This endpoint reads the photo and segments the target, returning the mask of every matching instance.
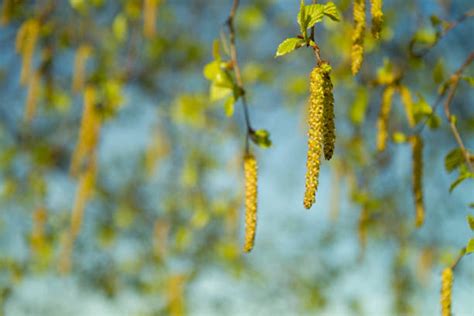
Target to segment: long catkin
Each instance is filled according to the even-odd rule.
[[[95,108],[96,98],[96,89],[92,86],[86,86],[84,93],[84,105],[83,114],[79,134],[79,138],[71,162],[71,174],[77,175],[80,170],[82,164],[85,157],[89,156],[94,150],[98,141],[100,126],[100,118]]]
[[[315,201],[315,195],[317,190],[320,167],[320,157],[322,152],[323,132],[323,121],[325,97],[324,94],[324,69],[321,67],[315,67],[311,73],[310,80],[310,98],[308,116],[308,141],[307,164],[304,199],[303,203],[305,208],[309,209]]]
[[[441,306],[442,316],[451,316],[451,300],[453,280],[453,273],[452,269],[449,267],[443,270],[442,274],[441,295],[440,300]]]
[[[381,0],[370,0],[371,6],[371,31],[374,38],[379,39],[382,27],[383,19],[383,13],[382,9],[383,5],[383,1]]]
[[[254,246],[254,242],[256,230],[257,218],[257,176],[257,163],[255,157],[251,154],[247,154],[244,158],[245,189],[245,206],[246,210],[245,215],[245,235],[244,252],[250,252]]]
[[[22,24],[19,29],[17,33],[16,40],[16,49],[18,53],[22,55],[22,64],[20,76],[20,83],[23,85],[27,83],[31,73],[33,55],[35,50],[38,39],[40,26],[39,22],[35,19],[29,19]]]
[[[423,148],[423,141],[419,135],[413,136],[410,140],[412,147],[413,180],[412,180],[414,200],[415,202],[416,219],[415,221],[416,227],[421,227],[424,221],[424,217],[425,211],[424,212],[423,194],[422,181],[423,173],[423,158],[422,154]]]
[[[388,122],[392,104],[392,100],[394,92],[394,88],[391,86],[387,86],[384,90],[382,96],[382,101],[380,111],[377,120],[377,149],[380,153],[385,150],[388,137]]]
[[[354,0],[353,8],[353,12],[354,24],[352,36],[352,49],[351,53],[352,59],[352,65],[351,67],[353,75],[356,75],[360,69],[363,61],[364,47],[365,25],[366,21],[365,4],[365,0]]]
[[[330,69],[329,65],[324,64],[321,66],[323,69],[323,79],[324,99],[323,120],[324,124],[323,129],[323,150],[326,161],[332,158],[334,152],[335,146],[336,135],[335,130],[335,121],[334,104],[333,87],[332,82],[330,76]]]
[[[78,92],[82,90],[84,86],[85,78],[85,68],[87,60],[90,55],[92,51],[91,47],[87,45],[81,45],[77,50],[75,56],[74,62],[74,66],[72,82],[72,92]]]
[[[156,13],[159,0],[144,0],[143,5],[143,32],[145,37],[148,38],[153,38],[156,32],[155,25],[156,17]]]
[[[29,79],[28,87],[28,91],[26,101],[24,116],[24,123],[30,123],[35,116],[37,107],[38,99],[40,92],[40,75],[38,71],[35,71]]]

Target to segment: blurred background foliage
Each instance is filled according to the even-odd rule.
[[[433,315],[439,313],[440,271],[454,262],[472,234],[465,217],[473,212],[473,176],[455,141],[439,100],[450,87],[452,75],[474,49],[471,0],[385,1],[382,34],[378,41],[366,32],[364,64],[356,78],[351,73],[352,2],[348,0],[334,1],[341,14],[341,22],[325,20],[316,27],[315,40],[333,69],[337,134],[335,158],[323,167],[316,205],[308,213],[302,206],[306,149],[306,108],[309,80],[314,61],[311,50],[301,49],[283,58],[273,58],[279,42],[299,34],[296,19],[299,1],[273,0],[242,1],[236,15],[237,48],[253,126],[262,130],[257,136],[260,147],[269,147],[268,131],[274,144],[267,150],[251,144],[259,162],[259,216],[255,248],[251,254],[242,254],[244,116],[233,86],[206,65],[226,56],[217,56],[214,41],[225,36],[231,1],[100,0],[38,1],[2,0],[0,36],[0,315],[143,315],[224,314],[347,315]],[[451,109],[467,149],[474,147],[473,66],[463,72]],[[453,293],[453,313],[466,316],[474,311],[474,261],[468,254],[456,266]],[[425,223],[420,229],[415,224],[410,137],[419,134],[424,139],[423,180]],[[377,146],[377,123],[384,90],[394,89],[384,151]]]

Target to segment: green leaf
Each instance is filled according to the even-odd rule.
[[[234,111],[235,100],[234,96],[231,96],[225,101],[224,106],[226,116],[230,117],[233,115]]]
[[[234,91],[230,88],[221,86],[213,82],[210,87],[210,101],[213,102],[223,99],[229,96]]]
[[[305,6],[306,20],[306,24],[304,25],[305,29],[313,27],[318,22],[322,21],[324,14],[324,5],[318,4],[313,4]]]
[[[300,10],[297,16],[297,23],[299,24],[301,33],[302,35],[303,33],[305,40],[307,36],[306,33],[307,28],[306,25],[306,18],[305,5],[303,0],[301,0],[300,5]]]
[[[433,70],[433,78],[435,82],[435,83],[439,84],[443,82],[445,77],[445,72],[443,59],[440,58],[437,62]]]
[[[464,159],[462,151],[460,148],[456,148],[449,152],[445,158],[445,168],[449,173],[451,172],[460,166],[464,161]]]
[[[126,16],[122,14],[118,14],[114,19],[112,27],[115,38],[120,42],[122,42],[126,39],[128,32],[128,28]]]
[[[275,57],[283,56],[284,55],[289,53],[302,46],[305,42],[303,39],[297,38],[288,38],[283,41],[278,47]]]
[[[466,249],[465,254],[469,254],[473,252],[474,252],[474,238],[471,238],[468,243],[466,247]]]
[[[263,129],[259,129],[261,130],[252,131],[250,135],[251,140],[260,147],[265,148],[271,147],[272,143],[269,137],[270,136],[268,131]]]
[[[461,78],[470,84],[470,85],[474,87],[474,77],[470,76],[464,76]]]
[[[470,178],[473,179],[474,179],[474,174],[467,172],[462,174],[461,174],[451,185],[449,189],[450,194],[459,184],[460,184],[465,180]]]
[[[324,5],[324,14],[332,20],[335,21],[340,21],[341,19],[340,13],[339,12],[336,6],[333,2],[329,2]]]
[[[474,216],[472,215],[468,215],[467,217],[467,221],[469,225],[470,229],[474,231]]]

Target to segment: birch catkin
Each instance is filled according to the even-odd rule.
[[[311,73],[310,80],[310,98],[308,116],[308,142],[307,165],[305,187],[304,201],[303,203],[305,208],[309,209],[315,201],[315,195],[317,190],[320,167],[320,158],[322,150],[323,132],[323,116],[325,99],[324,86],[324,70],[320,67],[315,67]]]
[[[412,127],[415,125],[415,121],[413,113],[413,101],[410,90],[405,86],[401,85],[399,88],[401,100],[405,108],[407,120],[410,127]]]
[[[392,100],[394,92],[394,88],[391,86],[387,86],[383,92],[381,106],[377,121],[377,149],[380,153],[385,150],[388,137],[388,122],[392,104]]]
[[[32,59],[38,39],[40,26],[38,21],[35,19],[29,19],[22,24],[19,29],[17,33],[16,42],[16,49],[18,53],[22,55],[22,66],[20,76],[20,84],[26,84],[30,75],[32,66]]]
[[[416,222],[416,227],[421,227],[424,221],[424,213],[423,192],[422,188],[423,166],[423,158],[422,154],[423,148],[423,141],[419,135],[411,137],[410,142],[412,146],[412,153],[413,175],[412,183],[413,187],[413,194],[415,203],[416,217],[415,224]]]
[[[155,27],[156,15],[157,7],[159,0],[144,0],[143,5],[143,30],[144,36],[148,38],[152,38],[154,36],[156,32]]]
[[[84,86],[85,78],[85,68],[87,60],[90,55],[92,51],[91,47],[87,45],[82,45],[77,49],[74,61],[74,66],[72,84],[72,92],[78,92],[82,90]]]
[[[442,316],[451,316],[451,300],[453,280],[453,273],[452,269],[449,267],[443,270],[442,274],[441,295],[440,300],[441,306]]]
[[[254,246],[254,242],[256,230],[257,218],[257,163],[255,157],[251,154],[247,154],[244,158],[245,187],[245,205],[246,209],[245,218],[245,237],[244,252],[250,252]]]
[[[100,128],[100,118],[95,108],[96,98],[96,92],[94,86],[89,86],[85,88],[84,95],[84,109],[79,134],[79,138],[72,158],[71,167],[71,174],[76,175],[78,174],[80,168],[84,158],[91,154],[95,148],[98,140]]]
[[[379,39],[382,27],[383,19],[383,10],[382,12],[383,1],[381,0],[370,0],[371,6],[371,31],[374,38]]]
[[[353,75],[356,75],[360,69],[363,61],[364,46],[365,26],[366,19],[365,6],[365,0],[354,0],[353,9],[354,26],[352,36],[352,50],[351,54],[352,58],[352,71]]]
[[[29,79],[28,90],[24,115],[24,123],[30,123],[34,117],[36,112],[39,94],[40,92],[40,75],[37,70]]]
[[[333,87],[330,76],[331,67],[327,64],[322,64],[321,66],[323,69],[323,79],[324,99],[323,120],[324,124],[323,129],[323,147],[324,155],[326,160],[330,160],[332,157],[334,152],[336,136],[335,131],[335,123],[334,104]]]

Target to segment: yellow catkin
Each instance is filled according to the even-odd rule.
[[[414,127],[415,123],[413,112],[413,101],[410,90],[405,86],[401,85],[399,88],[401,100],[405,108],[407,120],[410,127]]]
[[[328,64],[324,64],[320,66],[323,70],[323,79],[324,99],[323,120],[324,124],[323,127],[323,150],[326,161],[332,158],[334,152],[336,136],[335,129],[334,99],[333,92],[333,87],[330,76],[330,72],[331,68]]]
[[[31,242],[30,246],[33,253],[37,254],[41,253],[45,246],[45,238],[44,231],[47,215],[46,209],[43,207],[38,207],[33,214],[33,227],[31,235]]]
[[[394,88],[391,86],[389,86],[384,89],[382,96],[382,101],[380,110],[377,121],[377,150],[380,152],[384,151],[386,147],[388,136],[388,125],[389,117],[391,109],[393,96],[394,92]]]
[[[157,128],[153,134],[153,138],[145,153],[144,162],[145,170],[148,177],[151,178],[154,174],[157,169],[159,163],[161,159],[165,157],[170,151],[170,147],[167,135],[166,135],[161,128]]]
[[[30,123],[35,116],[37,107],[38,99],[40,92],[40,83],[41,79],[38,70],[29,78],[28,91],[26,101],[24,116],[24,123]]]
[[[159,0],[144,0],[143,5],[143,32],[145,37],[148,38],[152,38],[155,36],[156,30],[155,26],[156,18],[157,7],[159,3]]]
[[[78,92],[82,90],[84,86],[85,78],[85,68],[87,60],[92,52],[92,48],[88,45],[81,45],[77,50],[75,56],[74,62],[74,66],[72,82],[72,92]]]
[[[307,165],[305,184],[305,191],[303,204],[305,208],[309,209],[315,201],[315,197],[318,185],[320,166],[320,159],[322,151],[323,133],[323,116],[325,99],[324,86],[324,69],[321,67],[315,67],[311,73],[310,80],[310,98],[308,114],[308,142]]]
[[[452,269],[449,267],[444,269],[442,273],[441,294],[440,300],[441,306],[442,316],[451,316],[451,299],[452,293],[453,277],[453,273]]]
[[[29,19],[22,24],[19,29],[17,33],[16,42],[16,51],[22,55],[22,66],[20,76],[20,84],[26,84],[30,76],[32,65],[32,61],[36,45],[38,40],[40,24],[36,19]]]
[[[170,225],[168,221],[163,219],[159,219],[155,221],[154,226],[154,251],[156,256],[160,258],[164,258],[166,255],[168,242],[168,238],[170,229]]]
[[[72,158],[70,171],[72,175],[77,175],[80,170],[84,159],[88,157],[94,151],[98,141],[100,129],[100,118],[95,108],[96,98],[96,89],[92,86],[87,86],[84,91],[84,105],[83,114],[79,134],[79,138]]]
[[[244,251],[249,252],[253,249],[256,231],[257,219],[257,184],[258,180],[257,169],[257,162],[255,158],[252,154],[247,154],[244,158],[245,189],[245,234]]]
[[[356,75],[360,69],[363,61],[364,47],[365,25],[366,21],[365,4],[365,0],[354,0],[353,8],[354,26],[352,36],[352,49],[351,53],[352,59],[352,65],[351,67],[353,75]]]
[[[14,0],[4,0],[3,3],[0,19],[0,25],[6,25],[9,23],[11,16],[11,12],[13,8]]]
[[[382,9],[383,5],[383,0],[370,0],[371,6],[371,31],[374,38],[379,39],[382,27],[383,19],[383,13]]]
[[[416,217],[415,224],[416,222],[416,227],[421,227],[424,221],[424,215],[423,190],[422,186],[423,168],[423,158],[422,154],[423,150],[423,139],[418,135],[410,138],[410,142],[412,146],[412,153],[413,175],[412,182],[414,199],[415,203]]]
[[[168,280],[167,285],[168,312],[170,316],[181,316],[185,315],[186,310],[185,305],[184,288],[185,286],[186,276],[181,274],[176,275],[172,275]]]
[[[85,207],[93,192],[95,184],[97,168],[97,160],[96,155],[94,152],[90,157],[86,168],[80,175],[78,180],[78,184],[77,188],[71,216],[71,226],[70,231],[73,241],[78,234],[82,223],[83,215]]]
[[[358,222],[358,235],[360,250],[360,255],[362,256],[365,252],[366,247],[367,243],[367,232],[369,220],[369,211],[367,207],[364,207],[361,211]]]
[[[417,267],[417,275],[420,281],[423,285],[427,285],[426,284],[429,279],[429,273],[430,273],[433,266],[434,258],[434,252],[432,247],[427,247],[423,248],[420,254]]]

